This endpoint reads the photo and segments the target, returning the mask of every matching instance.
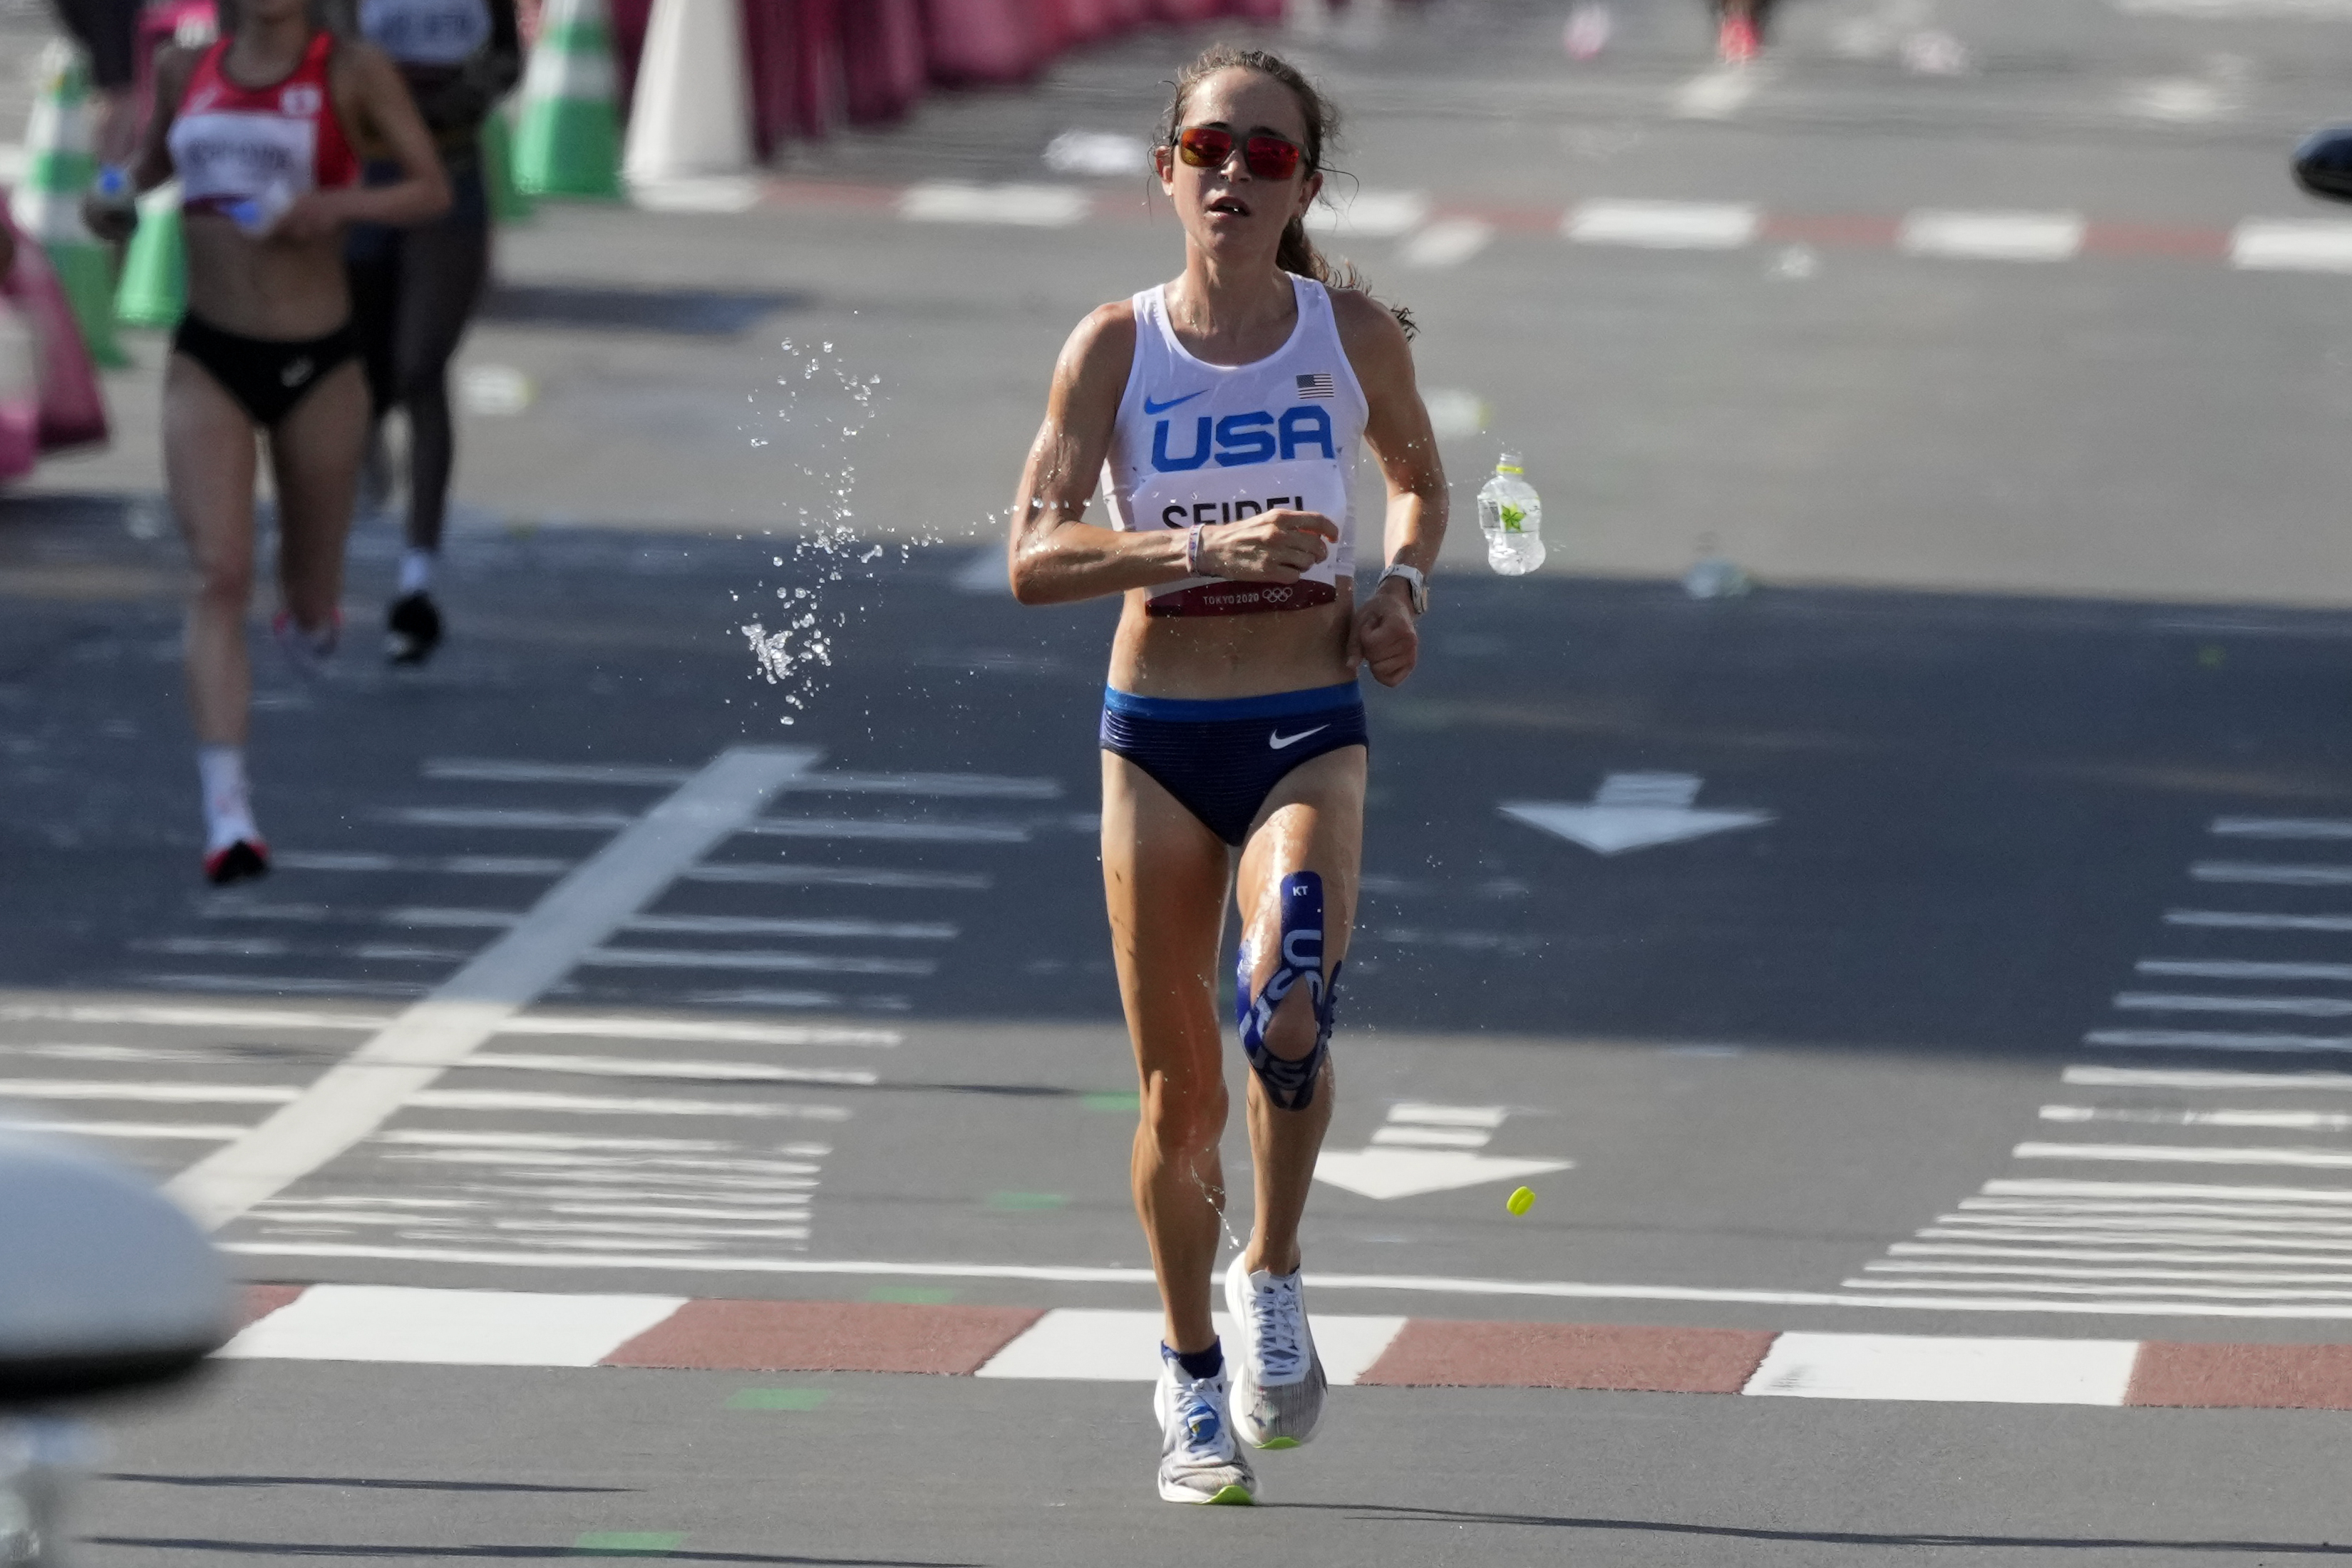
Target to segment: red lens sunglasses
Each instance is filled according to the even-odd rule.
[[[1244,163],[1253,176],[1268,181],[1286,181],[1297,171],[1302,156],[1301,147],[1272,134],[1253,134],[1241,142]],[[1213,126],[1180,128],[1174,138],[1175,147],[1185,164],[1199,168],[1222,168],[1232,157],[1236,141],[1232,132]]]

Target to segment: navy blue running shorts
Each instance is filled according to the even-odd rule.
[[[1141,697],[1107,689],[1099,732],[1100,747],[1129,760],[1160,784],[1222,840],[1235,847],[1243,843],[1265,800],[1283,777],[1304,762],[1342,747],[1369,745],[1364,707],[1356,684],[1352,681],[1323,688],[1238,699],[1200,700]]]

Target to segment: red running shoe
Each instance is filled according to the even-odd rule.
[[[213,885],[223,886],[263,876],[268,870],[268,848],[261,840],[240,838],[226,847],[205,856],[203,865],[205,877]]]
[[[1752,18],[1734,16],[1726,17],[1721,26],[1718,40],[1718,53],[1722,63],[1732,65],[1745,64],[1753,60],[1759,51],[1760,42]]]

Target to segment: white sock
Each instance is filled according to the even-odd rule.
[[[206,855],[216,853],[241,839],[258,841],[261,836],[252,816],[242,747],[227,745],[199,746],[197,753],[207,832]]]
[[[398,595],[402,596],[423,592],[429,588],[437,554],[436,551],[413,546],[404,549],[401,558],[398,580]]]

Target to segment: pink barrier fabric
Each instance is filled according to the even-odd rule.
[[[1164,23],[1181,25],[1197,23],[1210,19],[1225,10],[1222,0],[1151,0],[1149,13],[1152,19]]]
[[[0,480],[16,478],[32,470],[39,452],[38,350],[31,327],[5,298],[0,296]]]
[[[854,0],[841,17],[847,118],[856,124],[888,122],[903,116],[921,95],[927,77],[922,22],[918,0]]]
[[[743,0],[746,45],[749,58],[755,146],[761,159],[769,158],[787,136],[822,138],[836,129],[844,118],[845,40],[844,12],[857,12],[867,0]]]
[[[16,242],[15,266],[0,281],[0,294],[26,320],[38,351],[37,372],[39,385],[38,441],[42,451],[107,441],[110,428],[99,378],[62,289],[39,247],[21,236],[6,214],[5,200],[0,198],[0,223]]]
[[[1028,79],[1042,65],[1036,0],[924,0],[923,10],[929,72],[933,81],[955,86],[1015,83]]]

